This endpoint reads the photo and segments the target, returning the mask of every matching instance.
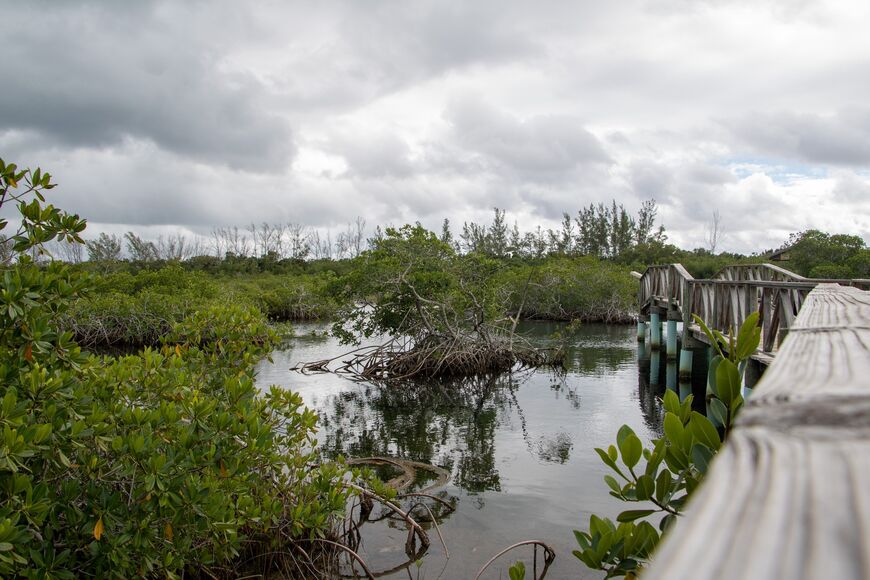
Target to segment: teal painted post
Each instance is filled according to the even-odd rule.
[[[677,365],[675,361],[668,361],[666,364],[666,387],[670,390],[677,392],[677,378],[678,374],[677,370]]]
[[[658,351],[661,346],[661,338],[662,328],[659,311],[654,311],[650,313],[650,345],[653,351]]]
[[[684,347],[680,352],[679,367],[679,375],[681,381],[691,381],[693,358],[693,351]]]
[[[685,400],[688,396],[692,394],[692,386],[690,382],[680,381],[679,386],[679,397],[681,402]]]
[[[657,387],[659,384],[660,364],[661,358],[658,350],[651,350],[650,365],[650,378],[649,383],[651,387]]]
[[[639,320],[637,324],[637,342],[644,342],[646,334],[646,323]]]
[[[668,360],[677,360],[677,321],[669,319],[667,322],[666,351]]]

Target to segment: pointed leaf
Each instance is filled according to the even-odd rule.
[[[725,406],[730,408],[733,400],[740,395],[741,389],[741,383],[739,371],[737,367],[732,361],[725,359],[719,365],[716,371],[716,387],[718,392],[717,396],[721,399]]]
[[[694,466],[696,467],[701,474],[706,474],[709,464],[713,457],[713,452],[704,445],[697,444],[692,447],[692,458]]]
[[[630,522],[653,514],[657,510],[651,510],[629,510],[621,512],[617,517],[617,521],[622,522]]]
[[[707,417],[697,412],[693,411],[691,414],[691,419],[688,425],[689,429],[696,441],[706,446],[713,451],[718,450],[721,444],[721,441],[717,430]]]

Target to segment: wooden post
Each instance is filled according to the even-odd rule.
[[[645,340],[647,323],[641,320],[638,320],[637,325],[637,342],[644,342]]]
[[[683,301],[680,305],[680,309],[682,316],[683,327],[682,330],[683,333],[682,340],[683,345],[687,344],[688,341],[691,336],[691,331],[692,311],[694,300],[694,285],[687,280],[683,280]]]
[[[650,309],[650,345],[653,351],[658,351],[661,347],[661,339],[662,329],[660,313],[660,308],[654,307]]]
[[[667,322],[666,349],[666,353],[668,360],[677,360],[677,319],[672,319],[669,315]]]

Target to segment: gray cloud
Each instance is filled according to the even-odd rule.
[[[476,99],[463,99],[452,102],[445,115],[453,130],[452,136],[456,145],[470,154],[482,156],[494,171],[513,171],[522,179],[529,181],[545,181],[562,176],[579,168],[610,163],[610,159],[604,151],[598,139],[584,127],[578,119],[569,116],[551,115],[539,115],[523,120],[489,106]]]
[[[164,149],[199,161],[221,163],[234,168],[262,171],[285,167],[292,160],[294,145],[287,121],[263,108],[260,83],[250,74],[222,71],[219,36],[198,38],[193,24],[207,7],[146,3],[132,5],[109,3],[72,4],[20,3],[4,12],[6,18],[23,24],[9,28],[0,39],[0,72],[6,80],[0,102],[0,129],[35,130],[52,143],[99,148],[119,146],[125,138],[147,139]]]
[[[844,107],[832,114],[782,112],[762,113],[751,113],[737,119],[723,122],[740,140],[760,154],[774,156],[781,159],[791,159],[809,163],[854,166],[870,166],[870,107]]]
[[[489,219],[493,206],[504,208],[526,228],[555,225],[562,212],[615,198],[634,211],[642,199],[656,197],[673,241],[700,246],[704,221],[718,208],[728,228],[725,249],[749,250],[794,230],[818,227],[868,236],[870,225],[865,216],[870,187],[870,68],[870,40],[858,24],[870,17],[870,5],[864,2],[628,0],[621,3],[481,1],[305,1],[251,5],[224,0],[118,2],[37,0],[4,4],[4,20],[15,23],[0,38],[4,92],[0,104],[0,151],[5,158],[51,170],[61,184],[57,201],[103,227],[207,231],[211,226],[294,220],[326,229],[364,215],[369,224]]]

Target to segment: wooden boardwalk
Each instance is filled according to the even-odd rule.
[[[670,322],[683,321],[682,339],[684,346],[694,340],[708,342],[707,338],[693,321],[692,315],[698,315],[708,326],[726,334],[740,326],[751,313],[759,311],[762,330],[761,346],[753,358],[765,364],[770,364],[781,343],[792,327],[810,292],[820,284],[836,284],[870,290],[870,280],[825,280],[805,278],[782,268],[767,264],[729,266],[720,271],[711,279],[694,279],[680,263],[661,266],[651,266],[642,274],[633,274],[640,279],[639,301],[641,322],[657,322],[665,318]],[[654,349],[660,347],[656,343],[655,328],[651,328],[650,340]]]
[[[715,280],[693,281],[679,265],[649,268],[642,279],[641,306],[675,310],[684,315],[683,304],[723,331],[741,322],[752,310],[761,309],[764,335],[760,354],[773,360],[744,407],[726,444],[718,454],[701,487],[693,497],[685,515],[663,541],[644,576],[646,580],[745,579],[870,579],[870,292],[861,290],[868,281],[844,281],[847,285],[803,279],[773,266],[752,267],[748,270],[726,269]]]

